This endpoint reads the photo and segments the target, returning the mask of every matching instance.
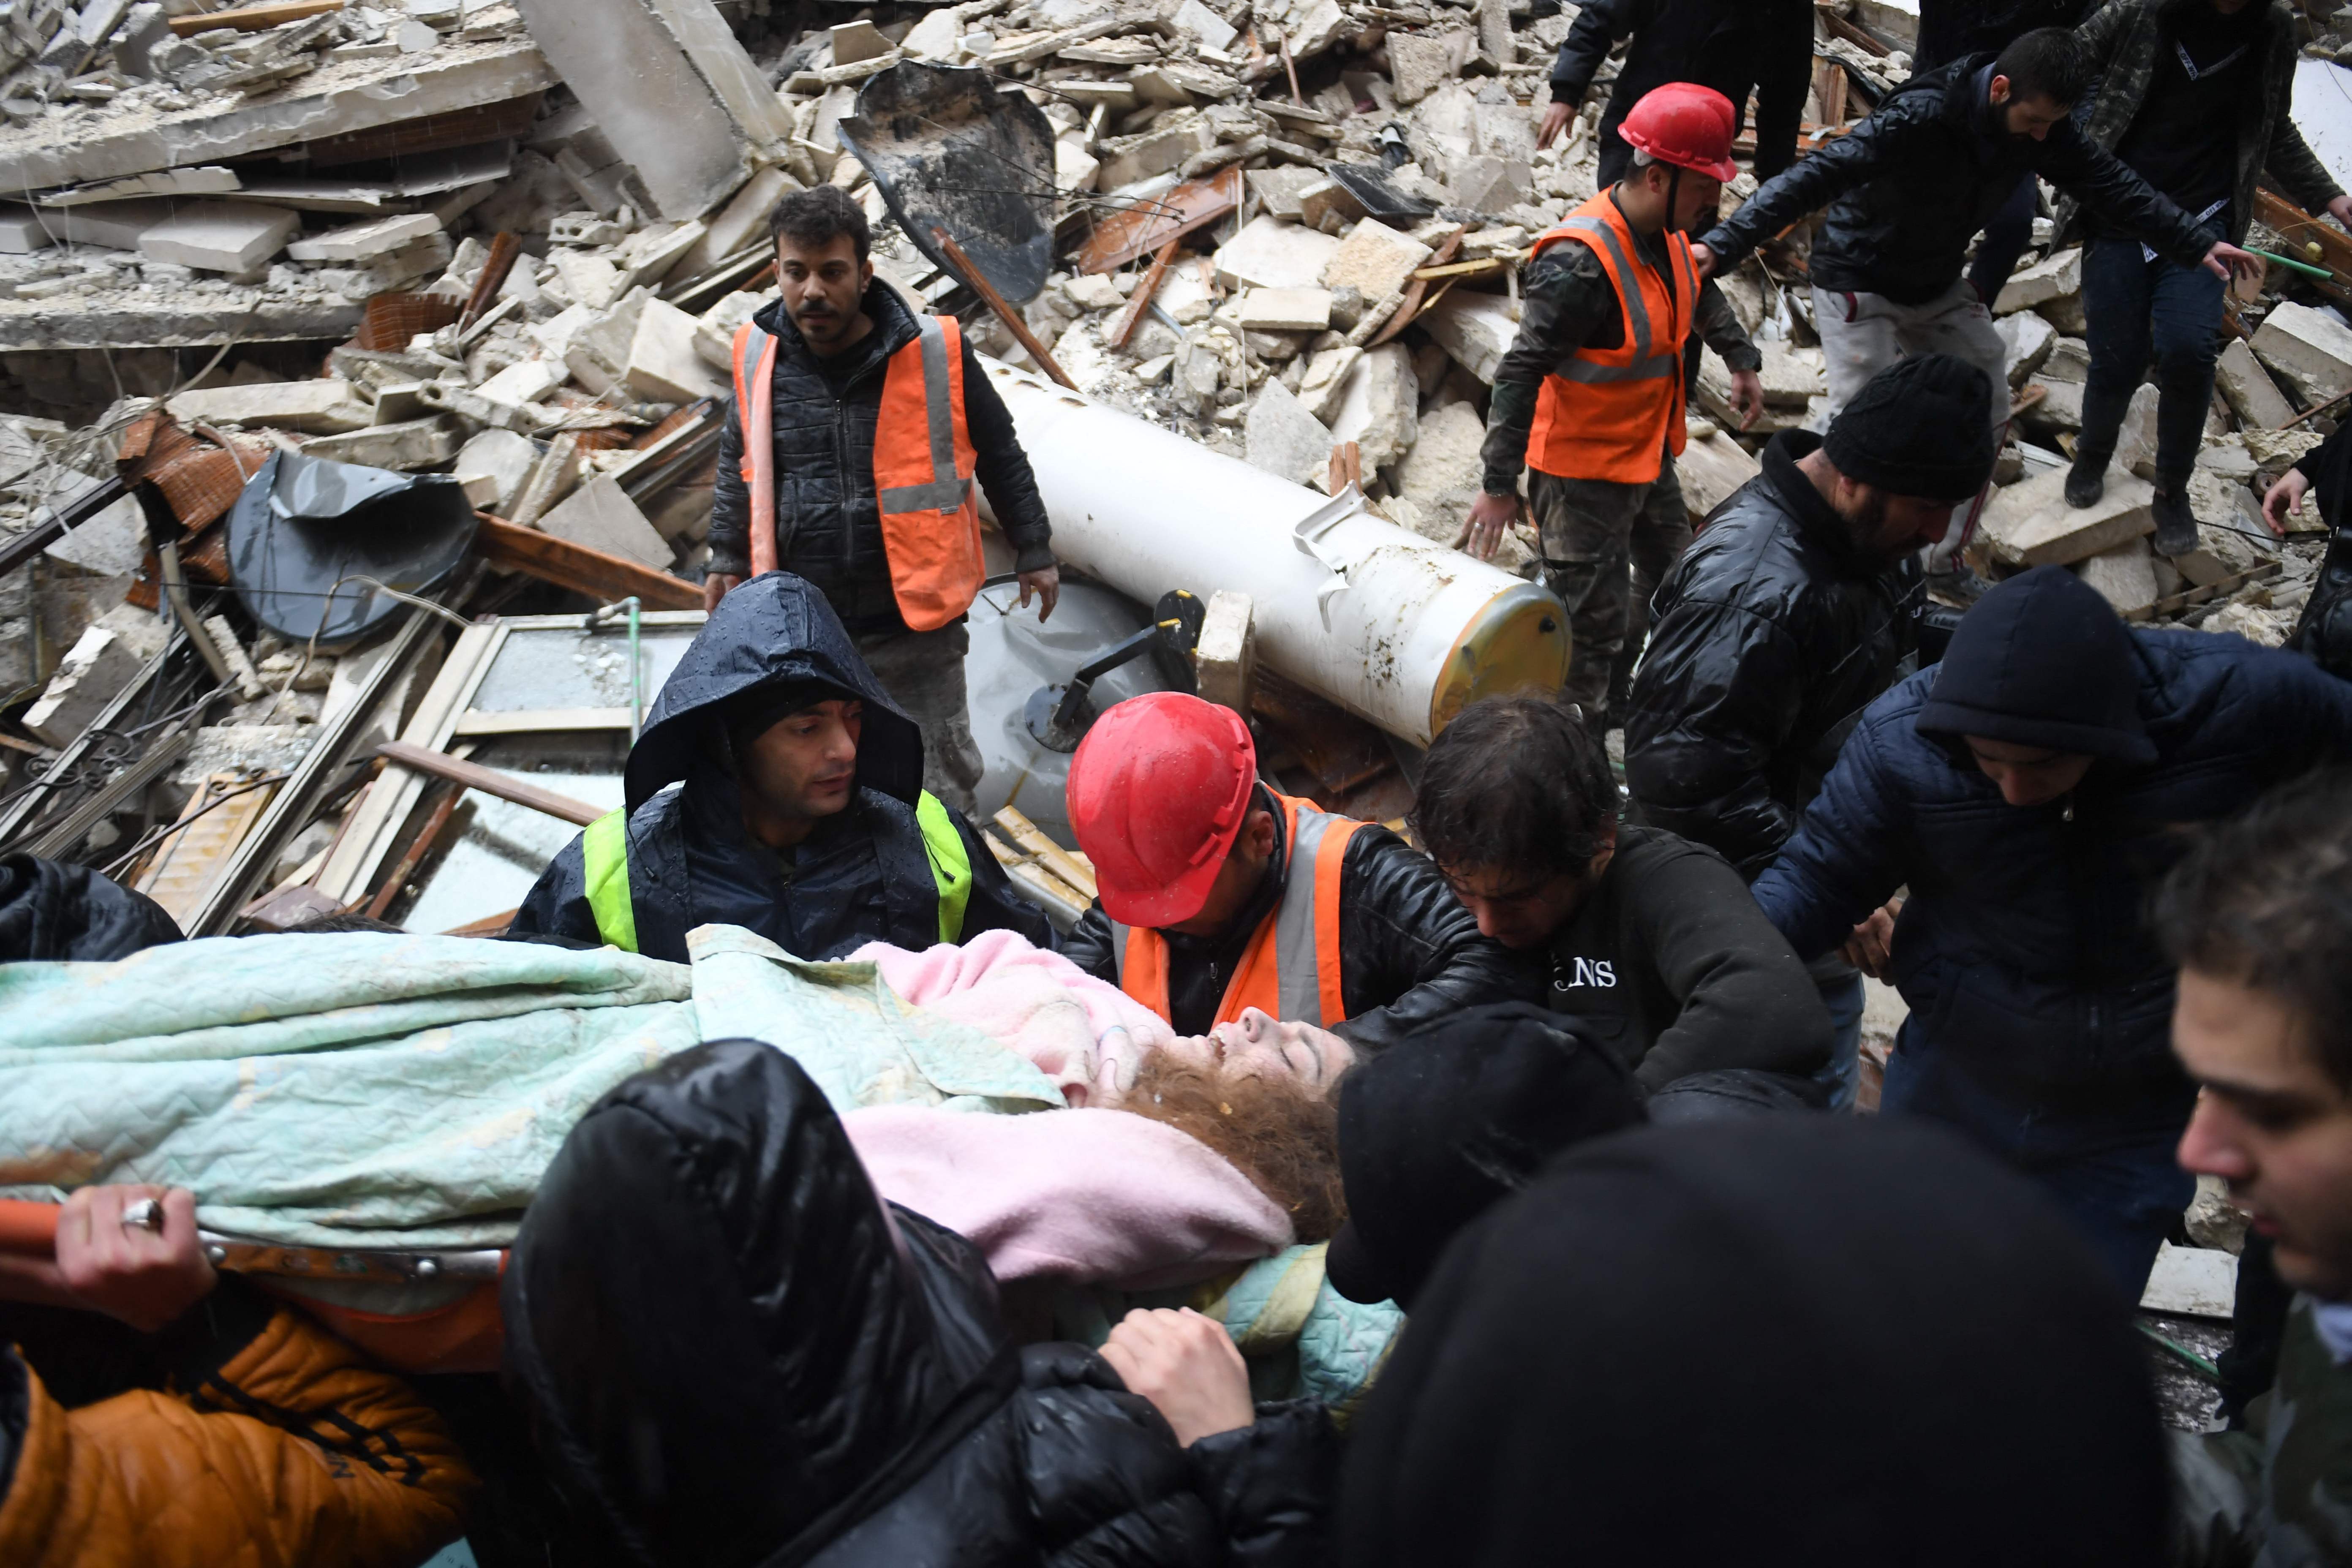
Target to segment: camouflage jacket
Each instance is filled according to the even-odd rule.
[[[2176,1488],[2175,1562],[2189,1568],[2293,1568],[2352,1562],[2352,1365],[2338,1365],[2315,1331],[2310,1297],[2298,1297],[2289,1316],[2274,1386],[2249,1405],[2245,1430],[2203,1435],[2171,1432]]]
[[[2258,90],[2241,102],[2229,239],[2242,244],[2253,212],[2256,187],[2266,170],[2275,186],[2316,216],[2340,190],[2288,115],[2298,49],[2294,12],[2286,0],[2263,0],[2269,20]],[[2084,130],[2087,138],[2111,152],[2121,142],[2145,101],[2166,39],[2168,15],[2209,0],[2113,0],[2084,23],[2076,35],[2101,79]],[[2059,207],[2059,228],[2069,230],[2080,209],[2070,199]]]

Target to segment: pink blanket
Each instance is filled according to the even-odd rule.
[[[909,1003],[966,1024],[1024,1055],[1059,1087],[1073,1108],[1115,1099],[1130,1085],[1141,1058],[1175,1037],[1167,1022],[1107,982],[1094,978],[1057,953],[1037,949],[1013,931],[993,929],[960,946],[942,944],[919,952],[873,942],[848,955],[852,961],[875,963],[890,989]]]
[[[880,1194],[974,1241],[1001,1281],[1045,1276],[1142,1290],[1192,1283],[1230,1265],[1272,1256],[1294,1240],[1289,1217],[1228,1163],[1194,1139],[1167,1125],[1121,1111],[1091,1108],[993,1116],[912,1105],[852,1110],[842,1121]]]

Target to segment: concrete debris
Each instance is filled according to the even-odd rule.
[[[2323,403],[2352,389],[2352,327],[2332,310],[2284,301],[2271,312],[2252,338],[2252,353],[2307,406]]]
[[[2216,365],[2216,386],[2242,426],[2268,429],[2282,427],[2295,416],[2294,407],[2244,340],[2232,338],[2221,353]]]
[[[92,624],[67,653],[36,702],[21,720],[22,728],[47,745],[59,750],[71,743],[132,680],[147,661],[147,657],[117,632]]]
[[[1306,409],[1300,400],[1277,380],[1268,384],[1250,407],[1244,426],[1246,460],[1254,466],[1300,484],[1320,483],[1326,474],[1332,441],[1331,431]]]
[[[2155,531],[2152,485],[2115,466],[2105,475],[2104,498],[2090,508],[2070,508],[2063,496],[2064,469],[2053,469],[1998,491],[1987,505],[1980,523],[1994,562],[2013,568],[2047,564],[2071,564]]]
[[[1992,309],[1996,315],[2035,310],[2079,297],[2082,288],[2082,251],[2077,247],[2064,250],[2013,273],[1996,299]]]
[[[2074,571],[2111,603],[2119,613],[2127,614],[2152,606],[2159,596],[2153,552],[2146,538],[2134,538],[2076,563]]]

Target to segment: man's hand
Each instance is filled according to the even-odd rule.
[[[2339,225],[2352,230],[2352,195],[2340,195],[2326,203],[2326,212],[2336,218]]]
[[[1519,519],[1524,508],[1517,494],[1500,495],[1482,490],[1453,542],[1454,548],[1461,549],[1482,560],[1491,560],[1506,528]]]
[[[1041,624],[1049,618],[1057,602],[1059,586],[1058,566],[1050,565],[1041,570],[1018,574],[1017,579],[1020,594],[1015,608],[1026,608],[1034,592],[1039,601],[1038,619]]]
[[[1739,370],[1732,373],[1731,407],[1741,416],[1742,430],[1751,427],[1764,409],[1764,395],[1759,373],[1752,370]]]
[[[1843,956],[1858,970],[1881,982],[1889,982],[1892,975],[1891,942],[1896,919],[1902,907],[1901,900],[1892,900],[1853,928],[1853,935],[1843,948]]]
[[[2263,274],[2263,261],[2246,250],[2224,242],[2216,242],[2204,256],[2202,266],[2227,282],[2236,274],[2242,275],[2258,281]]]
[[[1575,116],[1578,105],[1556,99],[1549,105],[1539,125],[1537,143],[1538,150],[1549,148],[1558,140]]]
[[[1245,1363],[1223,1326],[1194,1310],[1134,1310],[1115,1327],[1099,1352],[1132,1391],[1147,1399],[1169,1423],[1181,1446],[1188,1447],[1202,1437],[1251,1426],[1255,1418]]]
[[[1716,254],[1706,245],[1695,241],[1690,244],[1690,251],[1697,276],[1703,282],[1711,277],[1717,263]]]
[[[720,600],[746,579],[740,575],[712,573],[705,575],[702,587],[706,614],[715,612]]]
[[[2299,506],[2310,487],[2310,479],[2298,468],[2290,468],[2268,489],[2263,500],[2262,510],[2265,521],[2278,537],[2284,539],[2286,515]],[[2352,200],[2348,197],[2338,200]]]
[[[57,1279],[80,1307],[108,1314],[142,1331],[153,1332],[176,1320],[212,1290],[216,1278],[198,1242],[194,1195],[186,1190],[141,1185],[84,1187],[72,1194],[61,1209],[55,1245]],[[125,1207],[142,1200],[155,1200],[161,1206],[161,1228],[123,1224]]]

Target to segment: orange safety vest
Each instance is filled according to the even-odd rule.
[[[1217,1010],[1214,1023],[1234,1021],[1252,1005],[1277,1019],[1328,1026],[1345,1020],[1339,937],[1340,869],[1348,841],[1366,823],[1324,812],[1298,798],[1278,795],[1286,842],[1286,881],[1282,899],[1255,931]],[[1171,1022],[1167,942],[1159,931],[1113,923],[1113,949],[1123,992]]]
[[[954,318],[919,314],[918,337],[890,355],[874,441],[874,477],[886,555],[898,611],[911,630],[929,631],[948,625],[969,609],[985,577],[975,485],[975,455],[966,420],[960,323]],[[750,563],[753,575],[778,568],[772,404],[775,339],[748,321],[736,331],[733,351],[734,388],[743,446],[740,472],[751,493]]]
[[[1579,347],[1562,368],[1544,377],[1529,436],[1526,462],[1535,469],[1559,477],[1639,484],[1657,479],[1665,450],[1679,456],[1686,442],[1682,354],[1693,325],[1700,284],[1686,237],[1668,234],[1669,277],[1639,261],[1634,236],[1609,191],[1604,189],[1537,239],[1532,256],[1557,243],[1580,243],[1594,250],[1621,302],[1624,326],[1618,348]]]

